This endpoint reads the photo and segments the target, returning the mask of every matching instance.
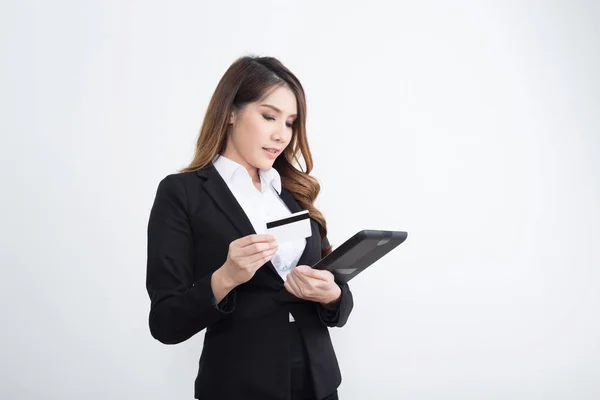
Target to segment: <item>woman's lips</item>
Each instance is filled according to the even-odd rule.
[[[264,153],[271,159],[274,159],[278,157],[279,151],[271,152],[267,150],[265,149],[267,148],[263,148]]]

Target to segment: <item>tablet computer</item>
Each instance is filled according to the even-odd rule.
[[[313,268],[332,272],[337,283],[346,283],[406,240],[408,232],[398,231],[370,230],[361,230],[345,242],[315,264]]]

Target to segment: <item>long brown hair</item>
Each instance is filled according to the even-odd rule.
[[[320,211],[315,208],[314,202],[320,191],[320,184],[315,178],[309,175],[314,166],[306,134],[306,101],[303,88],[296,76],[278,60],[272,57],[262,57],[246,56],[238,59],[231,65],[220,80],[210,101],[198,135],[195,154],[191,163],[180,172],[188,172],[198,170],[209,164],[215,156],[225,150],[230,127],[228,123],[231,112],[242,108],[248,103],[259,101],[272,89],[281,86],[288,86],[295,95],[297,102],[297,114],[290,143],[272,165],[280,174],[283,188],[289,191],[303,209],[309,210],[309,214],[318,224],[321,235],[324,239],[327,234],[326,220]],[[322,248],[322,257],[331,252],[331,245]],[[303,172],[301,168],[299,154],[301,155],[306,167]]]

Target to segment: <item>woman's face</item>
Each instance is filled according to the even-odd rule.
[[[241,110],[231,115],[230,122],[233,126],[223,155],[228,158],[244,166],[254,180],[258,180],[257,168],[267,170],[271,168],[276,158],[280,156],[291,140],[293,131],[292,125],[295,121],[297,112],[297,105],[294,93],[286,86],[280,86],[270,92],[267,97],[257,102],[249,103]],[[268,148],[275,150],[275,153],[269,152]]]

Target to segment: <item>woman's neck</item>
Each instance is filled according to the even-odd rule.
[[[225,151],[222,156],[243,166],[247,171],[252,181],[255,185],[260,183],[260,177],[258,172],[258,168],[252,166],[245,162],[242,158],[237,156],[237,154],[231,152]]]

